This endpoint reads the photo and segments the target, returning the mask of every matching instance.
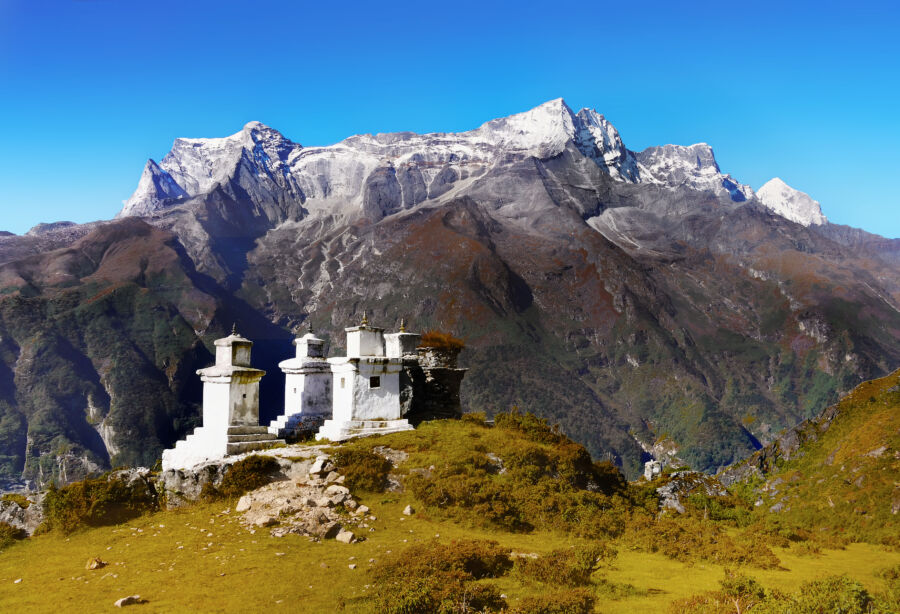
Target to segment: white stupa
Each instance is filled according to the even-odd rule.
[[[390,353],[386,353],[384,329],[370,326],[365,312],[361,325],[345,329],[347,336],[347,356],[328,359],[333,377],[332,388],[332,417],[324,422],[315,438],[340,441],[359,436],[412,430],[413,426],[401,416],[400,393],[400,373],[403,367],[403,355],[416,346],[419,336],[402,331],[388,336]]]
[[[284,412],[269,425],[269,432],[280,437],[289,437],[304,431],[308,431],[320,425],[332,413],[332,375],[329,363],[324,356],[324,340],[315,336],[310,325],[307,334],[294,339],[293,343],[296,347],[296,357],[278,363],[285,376],[285,399]]]
[[[279,441],[266,427],[259,425],[259,382],[266,372],[250,366],[252,342],[240,336],[233,327],[231,335],[215,341],[216,351],[216,361],[214,365],[197,371],[204,383],[203,394],[202,425],[185,439],[177,442],[175,448],[164,450],[162,457],[162,469],[184,469],[208,461],[221,459],[229,455],[265,448]]]

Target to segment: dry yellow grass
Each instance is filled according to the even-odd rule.
[[[376,529],[363,543],[347,545],[332,541],[316,543],[300,537],[271,538],[265,529],[251,534],[238,523],[234,513],[222,514],[228,504],[198,505],[185,510],[152,514],[120,526],[83,530],[66,538],[54,533],[24,541],[0,553],[0,601],[5,612],[89,612],[106,610],[120,597],[136,594],[149,601],[140,609],[146,612],[295,612],[300,607],[307,612],[371,612],[366,600],[367,568],[388,550],[397,551],[419,541],[467,538],[494,539],[518,552],[547,552],[579,541],[554,533],[511,534],[464,527],[418,515],[406,518],[400,511],[412,500],[406,497],[373,496],[366,502],[377,516]],[[672,600],[718,587],[724,568],[704,563],[684,564],[656,555],[631,551],[620,544],[620,555],[611,570],[602,570],[594,576],[599,583],[604,577],[618,587],[619,597],[605,596],[603,588],[598,589],[597,612],[663,611]],[[879,569],[900,563],[900,554],[866,544],[855,544],[842,551],[826,551],[819,557],[799,557],[789,551],[776,550],[785,570],[745,570],[768,588],[792,589],[803,581],[845,572],[876,592],[884,587],[876,574]],[[543,587],[523,585],[513,573],[495,582],[513,606],[522,596],[541,594]],[[90,557],[101,557],[109,566],[92,572],[84,568]]]

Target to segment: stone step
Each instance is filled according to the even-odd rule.
[[[273,439],[264,441],[254,441],[230,442],[226,444],[226,453],[229,455],[234,455],[254,451],[267,449],[277,444],[281,444],[286,443],[281,439]]]
[[[257,434],[267,432],[267,427],[260,425],[245,425],[243,426],[229,426],[227,430],[227,435],[244,435]]]
[[[251,434],[228,434],[228,443],[236,443],[258,441],[271,441],[277,439],[275,435],[267,431],[267,432]]]
[[[278,430],[283,429],[287,426],[288,420],[283,417],[278,419],[271,422],[268,428],[269,432],[276,432],[272,429]]]
[[[403,419],[393,420],[341,421],[327,420],[317,433],[316,439],[328,438],[337,441],[341,441],[356,437],[373,435],[394,433],[414,429],[407,420]]]

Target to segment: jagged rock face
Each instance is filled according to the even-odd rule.
[[[885,373],[900,361],[900,275],[896,266],[899,242],[828,224],[801,226],[763,206],[749,189],[720,171],[707,145],[670,146],[632,153],[605,118],[588,109],[574,113],[560,100],[459,134],[361,134],[329,147],[302,147],[261,124],[250,124],[232,138],[179,140],[113,223],[55,229],[38,237],[0,237],[0,457],[5,475],[47,478],[64,452],[105,467],[114,462],[149,463],[196,424],[199,389],[193,370],[209,365],[211,343],[236,321],[254,345],[255,365],[268,371],[261,392],[263,422],[281,413],[283,383],[276,363],[292,354],[289,330],[309,317],[331,344],[330,355],[339,355],[345,326],[357,324],[364,308],[379,325],[396,327],[404,316],[412,329],[444,328],[466,339],[462,408],[492,412],[515,405],[548,417],[599,457],[609,453],[635,476],[644,453],[640,444],[668,434],[686,463],[708,471],[745,456],[861,379]]]
[[[650,147],[636,155],[641,171],[641,176],[644,181],[670,186],[684,186],[699,191],[710,191],[719,196],[723,196],[737,202],[743,202],[753,197],[753,192],[750,187],[739,183],[728,175],[721,173],[711,148],[705,142],[687,147],[676,145],[667,145],[660,147]]]

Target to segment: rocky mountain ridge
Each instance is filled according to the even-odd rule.
[[[304,148],[259,122],[249,122],[239,133],[220,139],[177,139],[160,164],[149,160],[136,190],[118,216],[147,215],[208,192],[236,173],[241,164],[260,181],[260,186],[279,189],[306,204],[321,203],[321,209],[353,204],[375,218],[409,208],[471,182],[492,166],[507,160],[531,157],[550,158],[561,154],[569,143],[615,180],[675,187],[687,185],[695,189],[712,191],[741,203],[754,195],[752,189],[721,173],[709,145],[651,147],[637,154],[627,149],[615,127],[593,109],[582,109],[575,114],[562,99],[555,99],[526,112],[487,122],[471,132],[423,134],[403,133],[353,136],[333,146]],[[367,194],[367,188],[383,184],[377,196]]]

